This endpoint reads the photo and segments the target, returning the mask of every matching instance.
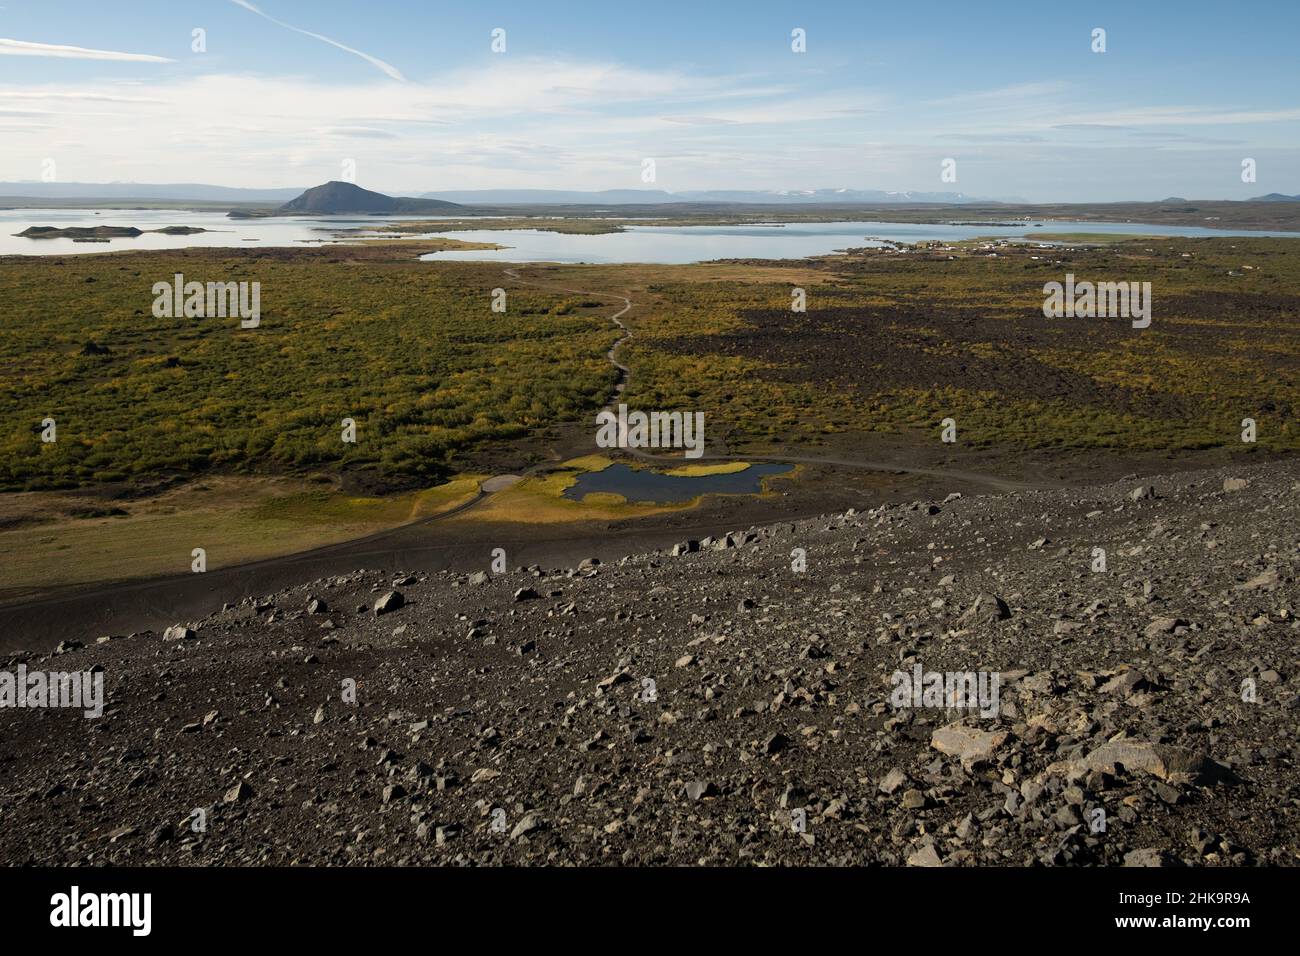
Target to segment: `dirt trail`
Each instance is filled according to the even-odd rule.
[[[515,268],[508,268],[503,271],[509,277],[520,284],[543,288],[549,288],[570,293],[594,296],[604,298],[616,298],[623,301],[625,306],[610,316],[611,321],[621,329],[624,333],[611,347],[606,354],[608,359],[619,372],[618,380],[615,386],[615,398],[604,407],[608,409],[617,403],[631,377],[630,369],[619,361],[616,354],[622,345],[634,335],[633,331],[622,321],[622,317],[636,305],[629,297],[607,292],[600,292],[559,287],[523,279]]]

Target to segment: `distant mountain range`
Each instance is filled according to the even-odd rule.
[[[956,192],[927,192],[839,189],[795,190],[718,190],[673,192],[651,189],[620,189],[596,191],[533,189],[486,189],[482,190],[443,190],[422,193],[419,198],[465,204],[632,204],[693,203],[824,204],[940,203],[951,204],[985,201]],[[298,198],[303,188],[251,189],[195,184],[91,183],[0,182],[0,197],[19,198],[112,200],[116,199],[280,203]],[[1013,198],[1004,202],[1024,202]]]
[[[1253,197],[1245,201],[1254,202],[1295,202],[1300,201],[1300,195],[1290,196],[1279,193],[1271,193],[1261,196]],[[1160,201],[1165,204],[1180,203],[1186,203],[1190,201],[1183,197],[1169,197]]]
[[[339,212],[433,212],[442,207],[410,205],[433,201],[464,205],[559,204],[605,205],[706,203],[783,205],[935,203],[949,205],[984,203],[1035,205],[1013,196],[992,201],[955,192],[894,191],[846,189],[784,190],[714,190],[673,192],[654,189],[620,189],[596,191],[528,189],[443,190],[425,192],[418,198],[394,198],[352,186],[357,191],[348,198],[339,190],[306,197],[302,188],[253,189],[190,183],[164,184],[132,183],[28,182],[0,182],[0,199],[91,200],[100,202],[118,200],[248,203],[318,202]],[[1300,196],[1272,193],[1247,200],[1257,202],[1300,202]],[[361,203],[362,209],[342,209],[338,203]],[[331,185],[342,187],[352,184],[334,183],[307,190],[308,195]],[[1180,197],[1169,197],[1161,202],[1188,202]],[[296,206],[294,211],[313,212],[318,210]],[[400,208],[385,205],[383,200],[399,204]]]
[[[673,192],[650,189],[622,189],[598,191],[582,191],[535,189],[489,189],[485,190],[450,190],[426,192],[425,197],[472,205],[499,204],[562,204],[607,205],[685,203],[828,204],[951,203],[987,202],[956,192],[894,192],[878,190],[826,189],[790,191],[782,190],[721,190]]]
[[[0,196],[18,198],[71,199],[128,199],[153,200],[251,202],[281,202],[294,198],[302,192],[302,188],[250,189],[187,183],[175,184],[44,182],[0,182]]]
[[[332,181],[325,184],[307,189],[303,193],[280,207],[278,212],[286,214],[315,214],[319,215],[348,214],[456,213],[465,211],[463,207],[454,203],[433,199],[392,197],[362,188],[348,182]]]

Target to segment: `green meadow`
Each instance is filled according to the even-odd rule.
[[[369,473],[378,487],[424,488],[479,467],[478,454],[512,440],[535,439],[558,424],[585,422],[611,397],[616,375],[604,354],[620,335],[609,321],[615,299],[560,291],[563,286],[631,295],[637,305],[625,318],[636,332],[619,353],[633,374],[624,399],[635,408],[703,410],[711,433],[735,449],[807,443],[827,434],[894,434],[932,440],[943,417],[956,418],[961,442],[981,446],[1183,450],[1238,445],[1241,419],[1257,420],[1259,449],[1300,448],[1300,258],[1293,239],[1151,239],[1144,237],[1098,247],[1002,247],[995,256],[968,246],[956,251],[871,252],[799,263],[522,267],[542,287],[518,285],[495,263],[418,262],[406,247],[167,252],[1,260],[0,489],[68,489],[158,475]],[[1152,282],[1153,323],[1139,331],[1120,318],[1048,319],[1042,315],[1043,284],[1075,277]],[[261,282],[261,327],[241,330],[237,318],[154,318],[152,285],[180,271],[188,280]],[[807,312],[791,310],[791,289],[807,289]],[[41,442],[42,421],[56,420],[57,443]],[[356,421],[356,444],[342,441],[342,420]],[[506,312],[490,309],[495,288],[506,288]]]
[[[604,354],[616,338],[602,301],[522,287],[508,289],[507,312],[492,312],[492,289],[507,285],[499,267],[420,263],[403,249],[348,250],[239,254],[223,250],[0,260],[0,302],[5,303],[0,340],[0,488],[7,490],[75,487],[148,475],[319,469],[371,469],[393,482],[426,486],[462,469],[459,455],[474,446],[523,436],[584,414],[604,401],[615,379]],[[190,281],[261,282],[261,326],[242,330],[237,318],[155,318],[151,287],[176,273]],[[41,442],[42,421],[56,421],[56,442]],[[344,443],[342,420],[356,422],[356,443]]]

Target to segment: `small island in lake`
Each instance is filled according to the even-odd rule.
[[[77,241],[106,241],[113,238],[135,238],[147,232],[151,232],[172,235],[188,235],[207,232],[205,228],[185,226],[169,226],[154,230],[142,230],[136,227],[101,226],[89,227],[70,227],[32,226],[15,235],[22,238],[37,239],[71,238]]]

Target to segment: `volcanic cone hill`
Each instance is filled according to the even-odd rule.
[[[393,197],[359,187],[354,184],[338,181],[333,181],[309,189],[280,207],[278,212],[285,214],[320,214],[324,215],[347,214],[452,213],[464,212],[466,207],[453,203],[439,200]]]

